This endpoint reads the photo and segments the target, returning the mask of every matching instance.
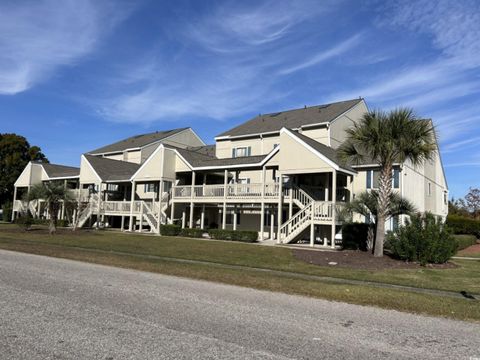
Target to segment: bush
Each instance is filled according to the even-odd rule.
[[[475,238],[480,238],[480,221],[473,219],[457,215],[449,215],[447,218],[447,224],[454,234],[462,234],[473,235],[477,237]]]
[[[194,228],[185,228],[180,230],[180,236],[195,238],[202,238],[205,231],[206,230]]]
[[[477,239],[475,236],[471,235],[455,235],[455,238],[458,244],[458,250],[462,250],[472,245],[476,244],[477,240]]]
[[[178,225],[171,224],[167,224],[165,225],[161,225],[160,230],[162,235],[167,236],[177,236],[179,235],[181,231],[181,227]]]
[[[430,213],[427,213],[423,216],[419,214],[411,216],[410,221],[407,221],[406,225],[400,227],[396,233],[391,233],[386,237],[393,255],[403,260],[413,261],[417,261],[424,265],[428,263],[445,263],[457,252],[458,244],[447,227]]]
[[[2,220],[6,222],[10,222],[11,220],[13,208],[12,202],[8,201],[2,205],[3,214],[2,215]]]
[[[344,249],[355,250],[367,251],[367,244],[368,236],[369,224],[361,223],[345,223],[342,227],[342,244]]]
[[[60,219],[58,220],[57,221],[57,226],[60,227],[68,227],[69,223],[68,220]]]
[[[236,241],[252,243],[257,241],[258,237],[258,232],[254,231],[223,230],[221,229],[211,229],[207,231],[211,239],[225,240]]]
[[[30,214],[21,214],[15,221],[15,222],[18,226],[22,228],[26,231],[30,230],[30,229],[34,222],[33,219]]]

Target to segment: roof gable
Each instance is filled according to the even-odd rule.
[[[130,179],[140,167],[139,164],[105,158],[86,154],[84,157],[103,181],[129,181]]]

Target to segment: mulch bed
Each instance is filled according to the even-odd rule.
[[[295,249],[293,252],[294,256],[298,259],[311,264],[323,266],[337,267],[366,270],[409,269],[429,268],[442,269],[455,268],[458,266],[452,263],[440,264],[429,264],[424,267],[419,264],[419,263],[407,262],[395,259],[386,254],[380,258],[374,257],[371,253],[367,252],[349,250],[337,251],[314,251]],[[332,262],[336,265],[331,264]]]
[[[470,246],[460,251],[459,250],[459,255],[467,256],[470,255],[475,255],[480,254],[480,243],[476,243],[478,244],[472,245]]]

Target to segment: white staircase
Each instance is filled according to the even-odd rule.
[[[96,212],[98,208],[98,194],[92,194],[88,203],[86,207],[82,210],[78,216],[78,221],[76,226],[80,228],[83,227],[86,222],[94,212]]]
[[[311,225],[312,219],[312,214],[314,206],[314,202],[311,202],[293,216],[280,227],[280,241],[283,243],[288,243],[292,241],[299,235],[309,226]]]

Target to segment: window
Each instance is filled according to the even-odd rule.
[[[368,170],[366,173],[366,185],[367,189],[378,189],[379,186],[380,172],[379,170]],[[400,169],[396,168],[393,170],[392,179],[392,187],[396,189],[398,189],[400,184]]]
[[[444,205],[447,205],[448,203],[448,193],[446,192],[444,192]]]
[[[399,217],[398,215],[393,217],[392,218],[392,229],[393,231],[397,231],[399,227]]]
[[[147,183],[145,184],[144,185],[144,192],[157,192],[158,190],[158,184],[154,183]]]
[[[251,156],[251,148],[249,145],[248,147],[244,146],[243,147],[239,147],[235,148],[232,149],[232,158],[240,157]]]
[[[119,187],[118,184],[107,184],[107,191],[118,191]]]
[[[428,186],[427,191],[428,196],[432,196],[432,186],[431,182],[428,182]]]

